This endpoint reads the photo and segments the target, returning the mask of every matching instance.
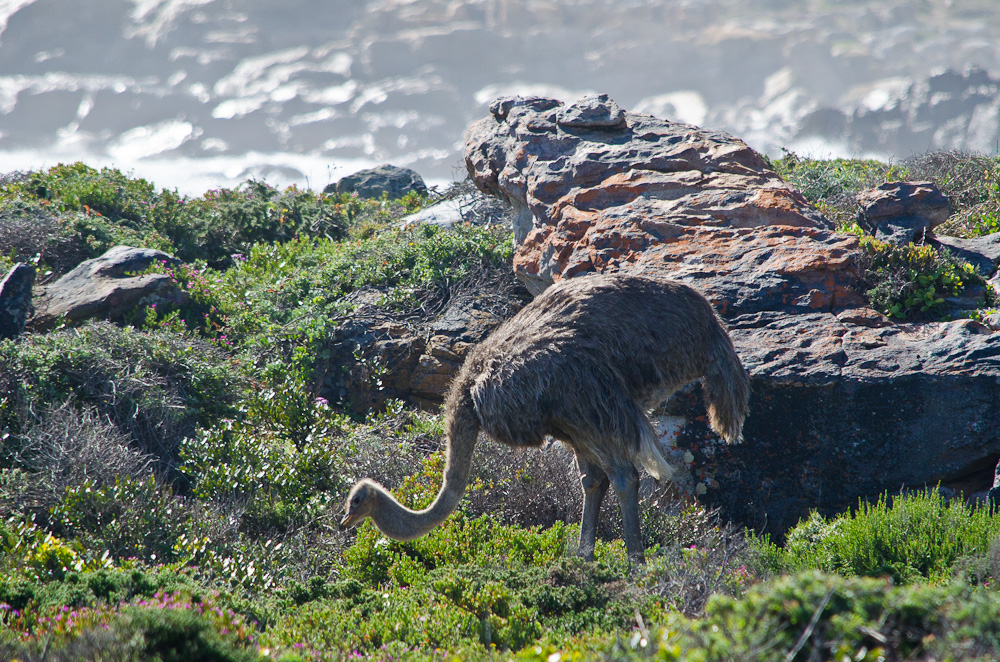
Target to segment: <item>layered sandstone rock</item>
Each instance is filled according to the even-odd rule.
[[[547,98],[501,99],[467,132],[466,159],[470,175],[481,189],[510,201],[517,211],[515,271],[535,294],[554,281],[589,272],[628,269],[652,271],[690,283],[705,292],[729,323],[734,341],[754,381],[744,445],[726,447],[708,429],[697,384],[676,395],[663,409],[665,439],[679,448],[672,456],[689,458],[696,491],[734,520],[780,533],[812,509],[830,512],[855,506],[859,497],[941,482],[969,493],[988,490],[1000,449],[1000,334],[986,324],[969,320],[930,324],[895,324],[868,307],[853,286],[857,278],[857,238],[839,233],[742,141],[727,135],[620,110],[608,97],[590,97],[568,106]],[[931,213],[924,227],[940,222],[940,213]]]
[[[490,116],[474,124],[467,133],[467,163],[471,177],[481,189],[509,200],[518,211],[514,236],[520,246],[515,259],[515,273],[536,294],[556,280],[589,271],[613,270],[633,265],[666,271],[697,283],[712,301],[732,313],[782,308],[829,309],[861,303],[851,286],[857,274],[852,258],[857,238],[833,233],[829,223],[802,196],[768,168],[765,160],[741,141],[721,133],[622,111],[607,97],[589,97],[567,108],[548,98],[504,99],[493,103]]]

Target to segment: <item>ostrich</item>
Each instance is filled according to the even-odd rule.
[[[369,479],[360,480],[349,493],[341,528],[355,526],[369,516],[384,535],[401,541],[419,538],[441,523],[457,506],[469,481],[471,460],[480,429],[495,440],[516,447],[540,446],[547,434],[571,447],[577,458],[584,495],[578,554],[592,561],[601,503],[610,484],[618,495],[628,556],[633,563],[645,562],[638,502],[639,468],[644,468],[657,480],[670,479],[672,472],[646,412],[689,382],[701,377],[711,427],[729,443],[739,443],[749,395],[749,378],[718,315],[702,294],[680,282],[644,275],[619,273],[581,276],[551,286],[471,351],[446,397],[447,460],[442,486],[431,506],[415,512],[401,505],[384,487]]]

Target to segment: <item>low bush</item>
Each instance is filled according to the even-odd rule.
[[[186,262],[204,261],[218,268],[232,264],[234,254],[246,253],[256,243],[284,242],[299,237],[339,239],[353,226],[369,222],[385,222],[417,210],[427,199],[412,193],[399,201],[363,201],[351,195],[317,193],[290,187],[282,192],[262,182],[251,180],[236,189],[217,189],[192,199],[167,190],[157,191],[149,181],[131,177],[114,168],[93,169],[81,163],[59,165],[42,172],[23,173],[0,180],[0,219],[27,208],[33,216],[55,215],[62,226],[60,232],[49,235],[60,242],[84,247],[89,257],[98,256],[117,244],[156,248],[175,255]],[[4,253],[11,249],[0,243]]]
[[[563,660],[659,660],[665,662],[724,662],[742,660],[783,662],[815,660],[855,660],[859,662],[877,662],[881,660],[990,660],[1000,655],[1000,629],[997,624],[1000,613],[1000,594],[955,583],[945,586],[922,585],[894,587],[879,579],[837,577],[809,570],[754,586],[742,597],[717,596],[709,600],[704,617],[693,620],[670,612],[657,624],[634,630],[630,637],[582,637],[553,644],[543,642],[526,648],[515,658],[524,662]]]
[[[484,439],[479,445],[474,455],[470,484],[462,503],[463,511],[472,516],[491,513],[509,523],[524,527],[552,527],[558,522],[578,522],[582,511],[582,490],[573,454],[554,443],[541,449],[517,449]],[[605,518],[615,518],[617,514],[610,505]]]
[[[0,513],[28,509],[36,512],[43,511],[57,503],[68,490],[86,482],[101,487],[113,484],[118,478],[137,479],[150,474],[151,457],[134,448],[133,440],[89,405],[74,405],[71,399],[56,407],[44,405],[37,410],[37,420],[20,435],[16,447],[9,448],[10,456],[6,463],[16,470],[8,474],[9,482],[0,482]],[[19,471],[24,475],[25,481],[16,480]]]
[[[563,556],[564,526],[536,533],[502,525],[486,517],[470,521],[460,516],[452,518],[426,539],[401,544],[371,537],[363,530],[345,556],[353,579],[333,590],[294,593],[304,600],[302,609],[264,636],[274,646],[289,647],[297,642],[308,642],[308,647],[326,654],[339,650],[378,655],[380,648],[443,649],[475,655],[498,649],[517,650],[542,636],[569,636],[581,632],[612,632],[633,620],[638,609],[652,614],[657,608],[654,602],[623,582],[627,566],[620,543],[612,550],[600,544],[597,564]]]
[[[115,661],[148,660],[152,662],[248,662],[262,659],[255,644],[254,628],[233,612],[219,607],[206,597],[158,593],[151,599],[120,608],[99,607],[50,612],[38,617],[33,635],[25,641],[0,642],[0,653],[7,659],[21,659],[25,662],[48,660],[108,660]]]
[[[897,583],[909,583],[920,579],[942,582],[950,577],[961,560],[989,556],[993,542],[1000,536],[1000,513],[986,508],[971,508],[958,499],[947,502],[935,490],[892,497],[883,494],[875,503],[860,502],[856,511],[827,519],[815,513],[789,531],[783,549],[765,540],[754,539],[762,556],[773,571],[778,572],[812,569],[875,577],[889,576]],[[979,576],[977,582],[989,581],[989,576]]]
[[[874,308],[894,318],[915,320],[940,319],[949,309],[949,298],[960,297],[969,286],[985,286],[985,281],[971,265],[931,246],[910,244],[899,246],[862,235],[861,240],[860,289],[865,292]],[[987,289],[981,305],[991,305],[996,294]]]
[[[64,218],[37,204],[11,204],[0,208],[0,271],[6,273],[16,262],[26,262],[34,265],[40,270],[35,279],[40,283],[45,283],[70,270],[88,256],[88,251],[81,239],[72,235],[66,228]]]
[[[206,425],[232,412],[244,381],[222,351],[199,338],[162,331],[144,332],[100,322],[76,329],[44,334],[30,334],[16,341],[0,342],[0,428],[7,437],[2,467],[14,466],[13,450],[36,444],[28,434],[37,436],[53,424],[42,418],[61,411],[67,402],[112,423],[121,435],[127,436],[133,450],[152,457],[160,470],[175,470],[177,445],[200,424]],[[112,450],[119,447],[112,443],[105,448]],[[60,415],[64,422],[68,415],[63,411]]]

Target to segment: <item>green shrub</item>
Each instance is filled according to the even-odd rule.
[[[39,204],[16,202],[5,205],[0,204],[0,269],[5,273],[17,262],[27,262],[35,265],[38,270],[36,282],[44,283],[70,270],[89,255],[81,239],[71,233],[62,217]]]
[[[346,235],[350,214],[343,211],[336,199],[291,187],[281,192],[262,182],[250,180],[242,188],[213,190],[196,199],[183,199],[167,193],[163,197],[163,209],[152,215],[151,221],[157,230],[170,238],[175,247],[176,255],[186,261],[203,260],[216,267],[232,265],[234,254],[245,253],[256,243],[280,243],[299,237],[339,239]]]
[[[165,563],[173,561],[175,541],[187,530],[193,505],[175,496],[170,489],[159,484],[154,476],[144,479],[119,478],[115,483],[98,487],[87,481],[68,489],[60,502],[51,509],[51,524],[56,530],[77,538],[89,549],[106,550],[114,559],[135,558],[150,562],[159,561]]]
[[[224,609],[204,598],[173,594],[157,594],[154,599],[127,606],[56,610],[42,615],[37,620],[35,632],[23,642],[0,643],[0,653],[5,655],[4,659],[45,660],[146,660],[160,662],[236,662],[262,659],[257,651],[255,632],[239,615]]]
[[[914,245],[898,246],[863,235],[860,243],[863,254],[861,284],[873,307],[889,316],[901,319],[939,319],[947,310],[947,298],[960,296],[969,285],[985,285],[983,278],[967,263],[927,245]],[[986,306],[990,301],[983,300]]]
[[[293,522],[314,519],[329,504],[346,494],[347,485],[343,478],[346,450],[323,434],[310,435],[298,446],[286,437],[261,430],[257,425],[226,420],[214,427],[185,440],[181,448],[182,465],[181,470],[190,484],[192,493],[201,499],[220,500],[237,499],[246,506],[242,519],[242,528],[256,533],[288,529]]]
[[[406,296],[406,289],[426,287],[444,281],[458,281],[484,267],[510,264],[512,253],[509,230],[470,227],[460,227],[452,231],[442,231],[432,225],[405,229],[389,228],[370,238],[342,242],[297,240],[278,245],[259,244],[248,253],[246,259],[224,273],[220,287],[221,306],[230,327],[230,337],[238,339],[261,333],[270,342],[284,338],[297,327],[299,336],[324,339],[329,329],[319,323],[323,318],[341,316],[353,307],[344,297],[365,287],[384,293],[398,308],[412,308],[419,303]],[[288,327],[294,320],[296,327]]]
[[[952,660],[957,652],[963,659],[979,659],[1000,652],[1000,630],[992,619],[1000,610],[997,594],[959,586],[937,587],[888,588],[883,581],[871,579],[842,579],[816,573],[803,573],[754,588],[741,601],[721,596],[709,602],[706,618],[694,623],[687,644],[694,656],[664,655],[664,659],[699,659],[710,660],[737,659],[844,659],[863,660],[928,658]]]
[[[276,647],[290,647],[297,642],[307,642],[308,647],[321,652],[353,649],[366,654],[405,647],[428,652],[436,648],[473,656],[496,650],[518,650],[544,636],[570,636],[583,632],[614,632],[630,623],[639,609],[651,615],[657,607],[622,582],[622,576],[601,564],[587,563],[575,558],[559,558],[540,565],[524,566],[514,562],[497,565],[478,563],[443,566],[404,586],[392,582],[374,588],[353,584],[349,592],[331,591],[327,596],[305,603],[303,607],[267,633],[265,639]]]
[[[176,466],[176,451],[181,439],[193,433],[197,424],[205,425],[231,412],[243,382],[223,351],[197,338],[164,331],[142,332],[101,322],[70,330],[24,336],[17,342],[0,342],[0,429],[10,436],[3,448],[9,453],[25,442],[19,437],[40,423],[38,412],[55,411],[68,400],[72,406],[89,407],[112,422],[119,431],[129,437],[141,452],[155,457],[161,468],[171,470]],[[10,466],[13,459],[8,455],[3,466]]]
[[[486,565],[508,564],[543,565],[561,556],[573,537],[571,528],[561,523],[547,530],[525,529],[501,525],[488,515],[470,520],[457,511],[439,527],[422,538],[407,542],[396,541],[383,537],[369,521],[360,528],[354,542],[344,554],[345,569],[354,577],[369,585],[378,585],[391,580],[400,585],[410,585],[422,579],[432,570],[446,566],[467,564]],[[604,544],[598,559],[616,563],[620,561]]]
[[[861,502],[856,512],[826,519],[815,513],[788,532],[783,550],[765,540],[755,540],[765,557],[769,558],[773,570],[781,572],[812,568],[851,575],[888,576],[901,583],[924,579],[943,582],[963,558],[985,555],[990,552],[991,543],[1000,533],[1000,513],[983,508],[969,508],[959,498],[947,503],[936,491],[888,498],[885,494],[875,503]]]
[[[262,182],[250,180],[239,188],[212,190],[197,198],[188,198],[167,190],[157,191],[151,183],[111,168],[93,169],[80,162],[4,179],[0,184],[0,217],[9,209],[43,209],[57,216],[64,229],[60,235],[68,241],[84,246],[91,258],[118,244],[156,248],[172,254],[187,262],[204,261],[219,268],[232,264],[234,254],[246,253],[255,243],[283,242],[299,237],[340,239],[355,224],[391,221],[424,205],[427,199],[413,194],[399,201],[362,200],[350,195],[326,195],[290,187],[281,192]]]
[[[654,625],[633,630],[630,637],[588,636],[538,643],[525,649],[515,658],[524,662],[560,660],[659,660],[663,662],[725,662],[733,660],[753,660],[761,662],[805,662],[809,660],[855,660],[861,662],[885,660],[994,660],[1000,652],[1000,630],[996,619],[1000,612],[1000,594],[960,585],[894,587],[879,579],[838,577],[811,571],[780,578],[754,587],[741,598],[718,595],[709,601],[704,618],[690,619],[669,611]]]

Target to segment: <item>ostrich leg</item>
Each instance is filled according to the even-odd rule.
[[[638,471],[631,465],[620,465],[615,468],[611,483],[618,497],[623,521],[624,539],[630,561],[634,564],[645,564],[644,547],[640,527],[640,516],[638,500],[639,476]]]
[[[584,494],[584,500],[580,534],[578,554],[586,560],[593,560],[595,547],[596,531],[600,512],[601,504],[609,486],[609,480],[605,471],[595,464],[587,462],[578,458],[578,462]]]

